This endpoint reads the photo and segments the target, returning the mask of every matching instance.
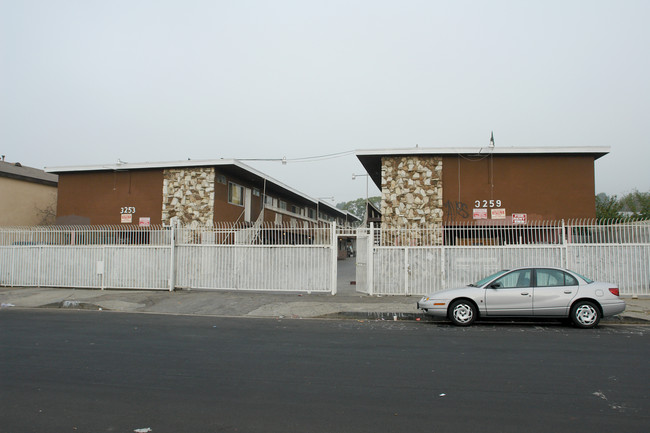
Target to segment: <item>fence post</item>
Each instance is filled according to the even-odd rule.
[[[374,291],[374,222],[370,222],[369,235],[367,241],[367,246],[366,275],[366,279],[368,287],[368,294],[373,297]]]
[[[17,247],[15,245],[12,249],[11,271],[11,285],[9,286],[14,287],[15,285],[16,276],[15,261],[15,255]]]
[[[441,246],[440,262],[441,268],[440,277],[441,275],[441,284],[439,288],[439,290],[444,290],[446,287],[446,248],[444,244],[444,242]]]
[[[169,277],[169,291],[174,291],[175,287],[176,269],[175,251],[176,235],[176,219],[172,218],[170,222],[170,254]]]
[[[562,236],[562,244],[561,249],[562,255],[561,253],[562,259],[562,266],[566,269],[570,268],[569,267],[568,258],[568,247],[566,235],[566,231],[565,220],[563,219],[561,220],[562,226],[561,224]]]
[[[106,266],[105,266],[107,258],[106,251],[106,245],[102,245],[102,255],[101,280],[101,284],[100,285],[102,291],[106,288]]]
[[[408,247],[404,247],[404,265],[405,277],[404,281],[405,285],[405,293],[404,293],[407,297],[409,294],[409,277],[410,273],[408,257],[409,257],[409,247],[407,246]]]
[[[331,266],[330,270],[331,288],[331,294],[336,296],[337,290],[337,263],[338,259],[337,250],[338,244],[336,232],[336,222],[334,221],[330,223],[330,252]]]
[[[41,288],[41,271],[42,257],[42,253],[43,247],[39,245],[38,250],[38,264],[36,276],[37,276],[37,287]]]

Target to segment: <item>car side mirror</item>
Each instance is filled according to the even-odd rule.
[[[494,283],[489,286],[489,287],[493,289],[496,289],[501,287],[501,284],[499,283]]]

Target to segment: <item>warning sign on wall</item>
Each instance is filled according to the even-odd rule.
[[[487,209],[480,208],[477,208],[473,209],[473,219],[477,220],[478,219],[487,219]]]
[[[506,213],[505,209],[491,209],[491,218],[494,219],[500,220],[506,218]]]
[[[139,226],[143,226],[147,227],[150,226],[150,217],[140,217],[139,220]]]
[[[527,222],[527,214],[523,213],[513,213],[512,216],[512,223],[515,224],[526,224]]]
[[[132,223],[132,214],[121,214],[121,223]]]

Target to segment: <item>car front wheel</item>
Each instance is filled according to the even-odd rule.
[[[478,313],[474,304],[466,300],[457,300],[452,303],[449,310],[449,318],[454,325],[461,326],[469,326],[476,320]]]
[[[599,323],[601,315],[599,309],[594,303],[587,301],[580,301],[573,306],[571,310],[571,315],[570,317],[575,326],[582,328],[593,328]]]

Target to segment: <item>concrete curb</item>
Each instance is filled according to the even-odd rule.
[[[384,312],[342,312],[320,316],[320,318],[335,319],[370,320],[371,321],[414,321],[444,323],[451,324],[451,322],[443,318],[434,317],[423,314],[419,314],[396,312],[392,313]],[[601,319],[600,324],[650,325],[650,320],[628,316],[614,316]],[[496,318],[492,319],[482,319],[477,322],[482,323],[556,323],[560,320],[554,319],[537,319],[529,318],[513,319]]]

